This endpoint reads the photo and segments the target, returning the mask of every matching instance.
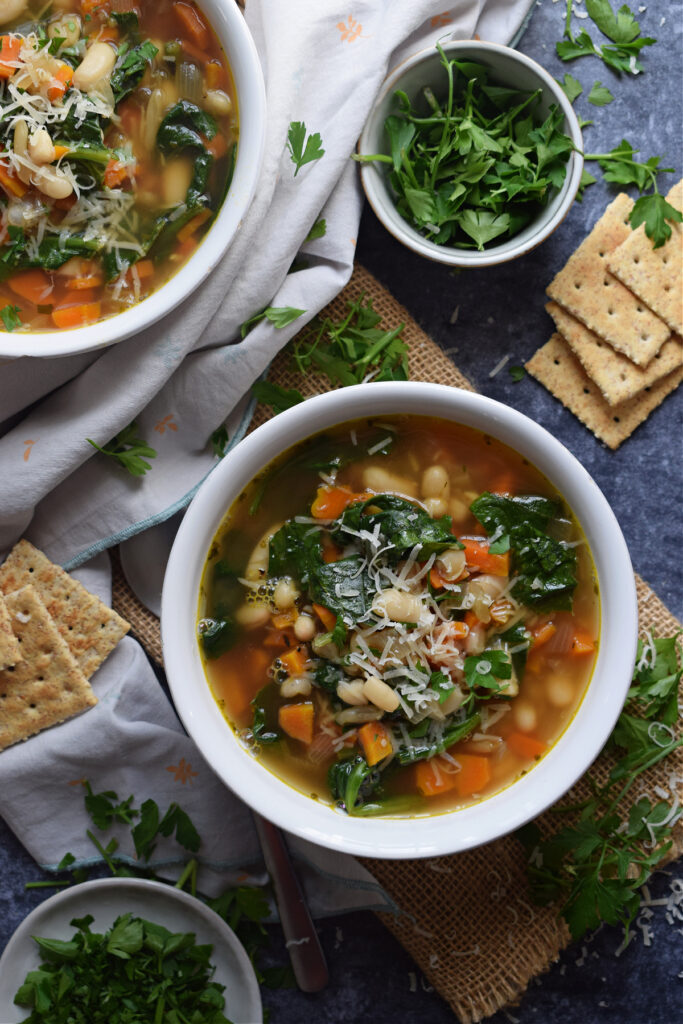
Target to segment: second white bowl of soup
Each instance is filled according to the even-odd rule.
[[[3,156],[0,162],[0,189],[4,195],[0,241],[0,356],[60,356],[103,347],[135,334],[167,314],[198,287],[222,257],[238,229],[254,193],[264,145],[265,93],[259,58],[238,5],[212,0],[142,0],[133,7],[90,4],[87,12],[79,0],[64,0],[48,9],[38,0],[28,0],[0,18],[4,41],[0,55],[0,107]]]
[[[567,450],[530,419],[491,400],[437,385],[388,383],[350,388],[307,401],[253,432],[210,476],[186,513],[169,562],[163,595],[162,626],[167,674],[180,716],[214,770],[252,807],[284,828],[325,846],[367,856],[410,857],[455,852],[502,835],[539,813],[567,790],[602,748],[623,703],[631,676],[636,639],[635,590],[628,552],[613,514],[598,488]]]

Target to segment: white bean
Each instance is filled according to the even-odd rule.
[[[27,6],[27,0],[3,0],[0,4],[0,25],[9,23],[22,14]]]
[[[363,471],[363,486],[377,493],[398,493],[410,497],[417,497],[417,488],[414,482],[393,473],[381,466],[373,465],[366,467]]]
[[[429,514],[433,518],[440,518],[446,515],[448,508],[446,500],[442,498],[424,498],[424,504]]]
[[[162,193],[164,204],[168,206],[177,206],[184,202],[193,172],[193,166],[191,160],[186,157],[179,157],[169,161],[162,170]]]
[[[293,607],[300,593],[292,581],[285,577],[278,582],[273,592],[273,601],[276,607],[282,611],[287,610]]]
[[[450,548],[438,555],[436,560],[436,564],[440,574],[449,582],[457,581],[463,573],[465,569],[466,559],[466,555],[463,549]]]
[[[299,615],[294,623],[293,629],[296,638],[301,641],[308,641],[312,640],[316,633],[316,624],[313,618],[307,615]]]
[[[284,698],[291,698],[299,695],[304,696],[308,696],[311,692],[312,687],[311,682],[308,678],[299,676],[289,677],[280,684],[280,695]]]
[[[421,492],[424,498],[438,498],[446,500],[449,496],[450,484],[448,475],[444,467],[440,465],[434,465],[427,468],[423,473],[421,483]]]
[[[45,128],[38,128],[28,140],[28,153],[31,159],[38,165],[49,164],[55,159],[55,148],[48,132]]]
[[[383,717],[383,711],[375,706],[366,705],[362,707],[348,707],[335,714],[334,718],[339,725],[360,724],[370,721],[377,721]]]
[[[532,732],[536,729],[537,717],[534,707],[528,702],[519,698],[512,706],[512,711],[513,717],[519,729],[524,732]]]
[[[449,511],[455,523],[461,523],[465,521],[469,514],[469,506],[459,498],[455,498],[450,501]]]
[[[207,111],[211,114],[218,117],[230,115],[232,108],[232,102],[229,96],[222,90],[208,90],[205,95],[204,106]]]
[[[112,72],[117,58],[116,51],[106,43],[95,42],[88,49],[82,62],[75,70],[72,81],[73,86],[84,92],[90,91],[104,79],[108,79]]]
[[[48,166],[43,166],[31,175],[31,181],[33,185],[50,198],[59,199],[66,198],[72,194],[73,190],[73,186],[67,177],[59,169]]]
[[[396,622],[418,622],[421,614],[424,609],[420,598],[393,588],[388,588],[375,596],[372,605],[373,612]]]
[[[364,695],[371,703],[387,712],[391,712],[397,709],[400,702],[397,694],[390,686],[375,676],[368,676],[362,686]]]
[[[368,705],[368,700],[363,691],[364,685],[362,681],[358,680],[353,682],[341,681],[337,686],[337,695],[345,704],[356,706]]]
[[[476,624],[471,626],[464,643],[465,652],[469,655],[474,655],[479,654],[486,648],[486,631],[483,625]]]
[[[26,156],[28,144],[28,129],[26,120],[23,117],[18,119],[15,123],[13,141],[13,148],[16,154],[20,156]]]
[[[237,622],[247,628],[256,628],[265,625],[270,617],[270,609],[264,604],[245,603],[236,611],[235,616]]]
[[[547,689],[547,695],[550,703],[559,708],[567,707],[571,704],[574,698],[574,689],[571,683],[568,679],[554,678],[548,682]]]

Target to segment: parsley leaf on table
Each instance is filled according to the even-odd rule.
[[[227,447],[229,440],[229,434],[224,423],[211,433],[210,440],[214,454],[217,458],[221,459],[225,456]]]
[[[587,98],[589,103],[595,106],[604,106],[609,104],[614,101],[614,96],[607,87],[603,86],[599,79],[593,85]]]
[[[304,314],[306,310],[299,309],[292,307],[267,307],[244,322],[241,326],[240,330],[241,338],[244,339],[251,329],[259,322],[266,319],[279,329],[284,328]]]
[[[567,96],[571,103],[583,92],[583,87],[579,81],[569,73],[565,73],[562,81],[557,80],[560,85]]]
[[[0,311],[0,315],[7,331],[11,332],[21,326],[22,326],[22,322],[18,314],[21,312],[21,308],[15,305],[7,304]]]
[[[587,31],[583,30],[575,38],[571,29],[571,17],[573,10],[573,0],[567,0],[565,22],[564,39],[556,44],[557,55],[566,62],[585,56],[596,56],[618,73],[624,72],[636,74],[644,70],[637,57],[643,48],[654,44],[656,39],[640,36],[640,26],[627,6],[623,4],[615,15],[608,0],[586,0],[586,10],[596,26],[614,45],[604,44],[597,46]]]
[[[257,400],[262,403],[271,406],[275,415],[304,401],[303,397],[297,389],[287,389],[277,384],[266,381],[257,381],[252,388],[252,392]]]
[[[635,229],[643,222],[646,235],[654,241],[654,249],[662,246],[671,236],[671,228],[667,222],[670,221],[680,223],[683,219],[681,212],[668,203],[664,197],[656,193],[652,195],[640,197],[635,203],[629,218],[631,226]]]
[[[309,134],[306,139],[307,130],[304,122],[291,122],[288,131],[288,145],[290,157],[296,168],[294,174],[295,178],[302,166],[320,159],[326,151],[322,148],[322,139],[319,133]]]
[[[640,642],[627,706],[619,718],[607,745],[613,756],[613,767],[603,786],[592,780],[592,796],[582,803],[559,806],[554,812],[574,815],[572,823],[545,837],[533,822],[516,833],[530,855],[527,871],[533,900],[543,906],[556,900],[575,940],[604,921],[610,924],[622,923],[626,931],[637,916],[641,900],[639,890],[672,845],[672,809],[665,798],[653,803],[647,793],[628,805],[625,797],[643,773],[666,758],[683,744],[670,727],[678,718],[677,691],[681,675],[678,637],[653,639],[651,635],[645,643]],[[642,717],[630,713],[635,708]]]
[[[326,220],[323,218],[319,218],[314,224],[307,235],[304,241],[308,242],[325,236],[326,232]]]
[[[508,371],[513,383],[517,383],[522,381],[526,375],[526,371],[524,366],[518,365],[511,365],[508,370]]]
[[[155,458],[158,453],[142,438],[137,436],[138,427],[137,422],[133,421],[102,447],[89,438],[85,440],[101,453],[118,461],[122,467],[133,476],[142,476],[153,467],[145,460]]]

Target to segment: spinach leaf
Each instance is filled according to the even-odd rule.
[[[253,717],[251,731],[253,737],[258,743],[269,744],[279,741],[282,737],[277,725],[277,701],[279,694],[279,688],[273,683],[269,683],[259,691],[250,703],[253,709]]]
[[[338,539],[343,540],[345,526],[357,532],[361,527],[372,532],[378,523],[383,544],[389,544],[393,547],[384,554],[387,559],[395,563],[408,556],[417,545],[419,558],[428,558],[433,552],[437,554],[451,547],[457,547],[458,543],[451,531],[452,521],[450,515],[435,520],[423,509],[408,500],[395,495],[383,494],[349,506],[339,519],[334,533]],[[381,510],[367,512],[368,508]]]
[[[234,645],[238,637],[238,628],[234,620],[227,618],[203,618],[198,625],[199,639],[204,653],[206,657],[213,660],[221,656]]]
[[[148,40],[129,49],[124,53],[120,55],[111,77],[110,82],[114,94],[116,106],[136,88],[145,73],[149,63],[153,61],[159,51],[154,44]]]
[[[428,736],[423,739],[418,737],[418,742],[408,745],[400,746],[396,752],[396,758],[401,765],[411,764],[417,761],[430,759],[440,753],[445,751],[474,731],[481,721],[481,716],[478,712],[474,712],[461,721],[453,724],[444,732],[440,740],[430,740]]]
[[[289,520],[270,538],[269,551],[269,567],[268,574],[272,577],[291,576],[303,584],[308,584],[319,565],[323,564],[321,540],[321,532],[307,523],[299,523]]]
[[[498,542],[504,537],[509,537],[513,554],[512,573],[518,579],[511,591],[515,599],[528,606],[541,609],[571,609],[574,590],[576,586],[576,552],[547,534],[546,530],[551,521],[559,519],[560,509],[556,503],[542,497],[528,496],[510,498],[485,492],[469,507],[490,536],[495,535]]]
[[[120,29],[122,34],[130,36],[137,43],[139,36],[139,20],[138,15],[135,10],[119,12],[115,11],[110,12],[110,17]]]
[[[333,798],[341,803],[349,815],[355,814],[358,807],[363,805],[377,788],[380,780],[380,770],[370,768],[363,756],[359,754],[347,760],[334,762],[328,771],[328,785]]]
[[[165,114],[157,133],[157,145],[161,152],[168,155],[177,154],[188,149],[194,150],[193,157],[193,173],[185,200],[188,209],[193,210],[209,201],[206,192],[209,174],[213,163],[213,155],[206,150],[204,139],[212,140],[217,132],[216,121],[212,116],[194,104],[186,100],[180,100]]]
[[[345,681],[347,678],[346,674],[340,666],[327,660],[321,660],[317,666],[314,675],[314,681],[317,686],[332,694],[336,694],[336,690],[339,683]]]

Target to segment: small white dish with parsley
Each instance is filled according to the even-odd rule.
[[[256,975],[245,951],[232,931],[218,915],[193,896],[170,885],[145,879],[127,878],[104,878],[69,887],[44,901],[24,919],[9,942],[0,961],[0,1020],[10,1022],[29,1020],[59,1021],[89,1019],[76,1016],[76,996],[69,997],[69,977],[92,971],[88,994],[108,1003],[109,1020],[120,1019],[114,1008],[126,985],[116,968],[126,964],[135,976],[134,995],[125,994],[130,1019],[162,1020],[158,1013],[160,977],[153,977],[160,964],[165,978],[177,971],[179,980],[163,994],[162,1014],[180,1006],[202,1012],[201,1021],[252,1024],[262,1020],[262,1007]],[[32,984],[24,980],[47,963],[55,965],[62,982],[62,996],[52,994],[55,987],[43,979],[41,1011],[13,1002],[21,989],[27,994]],[[198,964],[197,972],[208,978],[201,998],[192,982],[196,970],[187,964]],[[101,957],[110,957],[111,967],[102,971]],[[140,1018],[133,1016],[131,1001],[139,1003]],[[106,950],[98,936],[107,935]]]
[[[540,65],[509,47],[469,40],[449,43],[414,54],[391,73],[385,81],[359,141],[357,159],[361,164],[361,180],[369,202],[381,222],[403,245],[435,261],[458,266],[487,266],[516,258],[538,245],[558,226],[574,200],[582,174],[582,139],[579,123],[563,90]]]

